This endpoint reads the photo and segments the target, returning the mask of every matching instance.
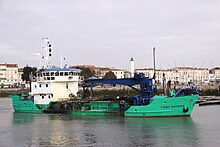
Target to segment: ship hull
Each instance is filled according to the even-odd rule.
[[[72,115],[96,115],[107,116],[111,115],[114,116],[137,117],[181,117],[185,116],[187,117],[191,115],[195,104],[198,98],[198,95],[182,96],[178,97],[174,97],[168,98],[164,96],[155,96],[152,100],[150,104],[141,106],[133,106],[128,104],[130,103],[125,103],[125,107],[122,109],[120,108],[119,101],[95,101],[81,102],[77,102],[69,101],[64,103],[70,105],[70,107],[67,107],[60,105],[60,108],[57,110],[51,109],[50,105],[38,105],[34,104],[33,100],[24,98],[20,95],[13,95],[9,97],[11,97],[13,102],[13,107],[15,112],[36,113],[66,113]],[[63,104],[61,101],[60,104]]]
[[[14,110],[14,112],[30,113],[43,113],[43,111],[42,110],[38,108],[36,104],[34,104],[33,100],[29,99],[27,99],[26,95],[25,97],[20,94],[18,95],[13,95],[9,96],[12,98],[12,103]]]
[[[125,116],[138,117],[167,117],[172,116],[170,117],[183,116],[189,116],[191,115],[195,104],[197,99],[198,99],[198,95],[194,95],[190,96],[186,96],[178,97],[167,98],[163,96],[155,96],[153,101],[148,105],[140,106],[132,106],[127,110],[124,113]]]

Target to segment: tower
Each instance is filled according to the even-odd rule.
[[[134,69],[135,71],[134,61],[133,57],[131,57],[130,62],[130,66],[131,70],[130,68],[131,76],[132,77],[134,77]]]

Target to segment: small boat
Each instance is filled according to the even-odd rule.
[[[120,99],[113,99],[107,100],[92,98],[94,99],[77,97],[80,69],[62,68],[52,68],[46,64],[50,61],[45,61],[45,68],[38,70],[35,79],[31,84],[31,92],[22,94],[13,94],[9,96],[12,98],[14,112],[39,113],[63,113],[75,115],[77,114],[84,115],[113,115],[129,117],[167,117],[186,116],[190,116],[192,112],[200,93],[199,93],[197,89],[193,87],[181,89],[177,92],[171,95],[162,95],[158,96],[154,95],[155,89],[154,87],[155,75],[151,78],[144,77],[144,74],[140,73],[135,73],[133,77],[120,79],[87,79],[82,82],[83,87],[91,87],[91,89],[98,84],[125,85],[137,91],[139,95],[128,98]],[[49,59],[47,54],[49,50],[48,46],[46,46],[46,59]],[[46,45],[49,45],[48,40],[46,40]]]

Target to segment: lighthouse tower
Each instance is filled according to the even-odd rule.
[[[131,77],[134,77],[134,72],[135,68],[134,65],[134,61],[133,57],[131,57],[130,62],[130,69],[131,67],[130,71],[131,73]]]

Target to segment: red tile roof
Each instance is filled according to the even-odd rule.
[[[13,67],[18,67],[18,65],[16,64],[11,64],[3,63],[5,64],[0,64],[0,66]]]

